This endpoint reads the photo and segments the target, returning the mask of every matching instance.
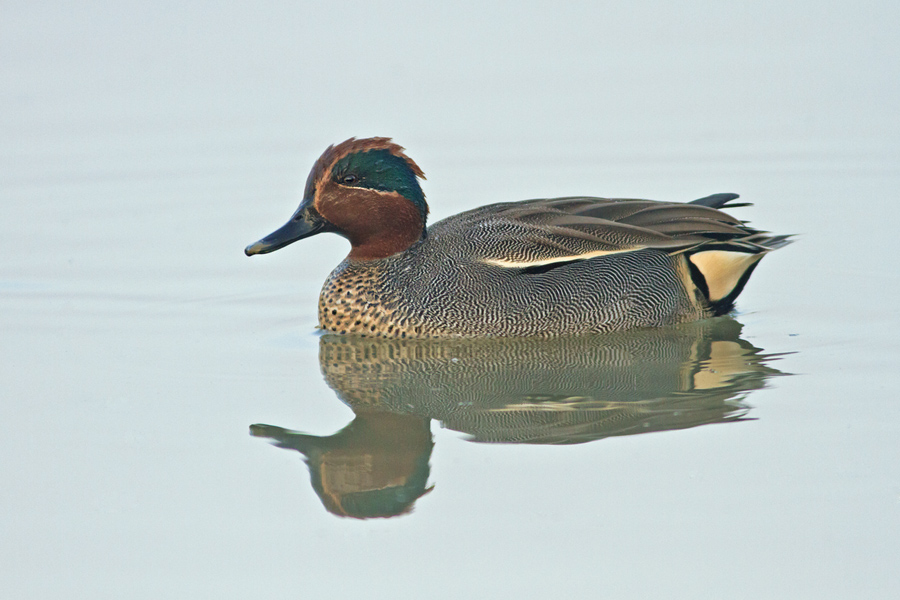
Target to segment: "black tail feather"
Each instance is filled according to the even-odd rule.
[[[753,204],[747,203],[728,204],[733,200],[739,198],[739,195],[734,193],[719,193],[691,201],[690,204],[699,205],[717,209],[725,207],[732,208],[750,206]]]

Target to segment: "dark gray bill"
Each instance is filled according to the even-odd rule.
[[[313,209],[310,202],[304,201],[286,224],[267,236],[245,248],[245,254],[249,256],[268,253],[284,247],[294,242],[321,232],[331,230],[330,224]]]

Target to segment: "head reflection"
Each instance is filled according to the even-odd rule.
[[[251,425],[251,435],[270,438],[277,447],[296,450],[303,454],[309,467],[312,486],[329,512],[337,515],[359,518],[390,517],[408,512],[417,499],[428,492],[429,459],[433,445],[428,418],[411,415],[400,415],[387,412],[360,412],[345,428],[330,436],[315,436],[267,425]]]
[[[272,439],[277,446],[300,451],[309,465],[312,484],[328,511],[357,518],[386,517],[408,512],[416,500],[430,490],[427,485],[432,444],[430,419],[440,420],[443,427],[466,433],[472,441],[495,443],[560,444],[583,443],[608,437],[687,428],[743,420],[750,408],[742,401],[750,391],[764,387],[767,378],[782,373],[765,364],[776,358],[740,338],[741,324],[728,316],[676,327],[593,336],[548,339],[402,340],[326,335],[320,339],[320,365],[326,382],[357,416],[345,428],[331,436],[313,436],[267,425],[253,425],[251,434]]]

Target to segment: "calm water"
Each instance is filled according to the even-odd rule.
[[[488,4],[424,10],[417,5],[317,4],[257,8],[239,3],[95,5],[7,2],[0,10],[0,357],[4,434],[0,440],[0,584],[9,598],[374,597],[893,598],[900,594],[900,343],[900,243],[894,231],[900,182],[900,48],[894,30],[900,11],[895,3],[760,3],[727,9],[716,3],[642,3],[617,10]],[[321,283],[348,250],[344,239],[323,235],[269,256],[246,259],[241,249],[282,223],[294,209],[308,169],[326,145],[353,135],[392,135],[425,170],[433,220],[492,201],[581,194],[687,200],[717,192],[737,191],[755,206],[733,211],[762,229],[798,235],[798,242],[763,259],[732,317],[670,329],[568,341],[382,342],[316,334],[315,305]]]

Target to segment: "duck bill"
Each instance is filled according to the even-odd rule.
[[[331,230],[330,224],[311,207],[311,203],[305,201],[300,206],[289,221],[283,226],[267,236],[245,248],[245,254],[249,256],[272,252],[299,240],[306,238],[321,232]]]

